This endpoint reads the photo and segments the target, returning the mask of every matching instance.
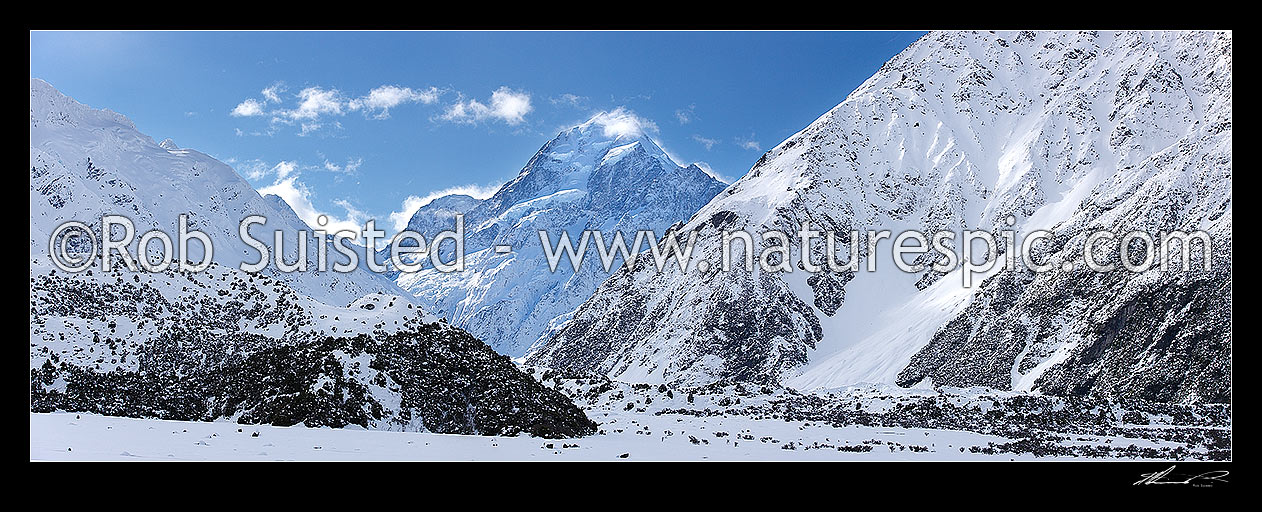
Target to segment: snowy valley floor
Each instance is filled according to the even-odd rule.
[[[209,423],[124,418],[72,413],[31,414],[31,459],[38,460],[422,460],[459,461],[538,460],[910,460],[999,459],[999,455],[959,454],[950,447],[1004,441],[996,437],[960,432],[857,427],[835,428],[818,425],[798,429],[802,425],[778,421],[752,421],[738,418],[696,419],[673,416],[621,416],[604,425],[616,431],[584,438],[555,440],[526,437],[495,437],[342,429],[240,425],[226,421]],[[838,451],[834,448],[809,449],[812,444],[873,447],[867,452]],[[944,448],[926,453],[907,452],[908,443]],[[783,449],[790,441],[802,446],[795,450]],[[737,439],[740,434],[753,435],[755,440]],[[758,437],[770,437],[776,440],[758,441]]]
[[[860,387],[824,394],[801,394],[790,391],[723,387],[684,393],[653,386],[616,383],[599,379],[558,379],[550,375],[542,380],[570,394],[600,426],[600,434],[576,439],[477,436],[367,430],[354,426],[342,429],[241,425],[230,421],[196,422],[111,417],[79,413],[31,413],[30,456],[32,460],[503,460],[690,461],[713,460],[825,460],[848,461],[893,460],[993,460],[1137,459],[1230,460],[1230,409],[1224,406],[1195,409],[1149,404],[1138,411],[1045,397],[965,390],[950,394],[929,390],[892,390],[881,387]]]

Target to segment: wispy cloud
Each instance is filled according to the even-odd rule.
[[[277,181],[284,180],[295,173],[298,169],[297,163],[292,161],[281,161],[273,168],[273,172],[276,176]]]
[[[512,90],[506,86],[502,86],[492,93],[489,104],[482,103],[475,99],[458,101],[447,108],[441,119],[457,123],[474,124],[479,122],[499,120],[511,126],[520,124],[525,121],[524,116],[533,110],[530,95],[525,92]]]
[[[367,112],[375,112],[375,117],[381,119],[388,118],[390,109],[405,103],[414,103],[431,104],[436,103],[443,92],[436,87],[432,87],[422,90],[415,90],[411,88],[394,85],[384,85],[373,89],[365,96],[348,101],[349,110],[356,110],[363,109]]]
[[[358,171],[363,164],[363,157],[346,158],[345,163],[339,164],[321,156],[324,164],[320,165],[301,164],[295,160],[282,161],[273,164],[260,159],[254,159],[238,161],[234,157],[224,160],[250,182],[257,182],[271,176],[273,181],[281,181],[300,172],[329,172],[345,174],[352,174]]]
[[[308,87],[299,92],[298,97],[300,101],[296,108],[279,112],[283,116],[295,121],[305,120],[313,121],[326,114],[333,115],[342,115],[344,111],[344,102],[338,90],[334,89],[323,89],[319,87]]]
[[[280,94],[285,92],[288,90],[282,82],[277,82],[262,90],[261,93],[263,95],[266,102],[275,103],[280,103],[281,101]]]
[[[322,126],[322,124],[317,122],[310,122],[308,123],[301,123],[300,126],[301,129],[299,133],[300,136],[307,136],[319,130]]]
[[[326,159],[323,165],[324,169],[332,172],[352,174],[356,172],[363,163],[363,158],[356,158],[354,159],[347,159],[346,163],[342,165],[337,164]]]
[[[681,125],[691,123],[695,118],[695,104],[690,104],[686,109],[678,109],[675,111],[675,115],[678,121]]]
[[[713,146],[717,145],[720,141],[716,139],[708,138],[702,136],[695,133],[692,137],[693,140],[701,144],[705,147],[707,151],[711,150]]]
[[[243,161],[239,161],[234,158],[228,158],[223,161],[238,171],[238,173],[250,181],[256,181],[261,179],[268,175],[272,169],[273,165],[259,159],[255,159]]]
[[[261,91],[262,99],[248,97],[231,110],[230,115],[243,118],[270,117],[270,128],[265,131],[236,129],[237,135],[274,135],[279,127],[289,126],[297,128],[299,136],[306,136],[331,128],[342,128],[337,118],[352,112],[362,112],[365,118],[380,120],[391,118],[392,111],[406,104],[435,105],[451,90],[434,87],[416,88],[393,84],[380,85],[362,95],[351,96],[338,89],[319,86],[308,86],[293,94],[284,94],[289,90],[283,82],[276,82]],[[524,123],[528,114],[534,111],[531,94],[503,86],[491,93],[489,100],[467,99],[457,92],[458,99],[444,108],[443,112],[430,119],[466,124],[497,121],[513,126]],[[566,104],[581,109],[589,98],[567,93],[550,100],[553,104]]]
[[[557,97],[553,97],[548,100],[554,105],[568,106],[576,108],[582,108],[588,103],[589,98],[570,93],[565,93]]]
[[[263,99],[247,98],[230,111],[230,115],[237,117],[269,117],[272,128],[266,131],[246,131],[238,129],[237,135],[272,135],[278,126],[297,126],[302,137],[330,127],[341,128],[340,122],[330,120],[353,112],[362,112],[367,119],[389,119],[392,109],[408,103],[433,104],[438,102],[444,91],[436,87],[418,89],[397,85],[381,85],[360,96],[348,96],[338,89],[312,86],[301,89],[297,94],[285,95],[289,88],[282,82],[276,82],[261,91]],[[297,101],[287,106],[286,101]]]
[[[748,137],[739,137],[735,138],[737,146],[747,150],[762,151],[760,143],[755,138],[755,134],[752,134]]]

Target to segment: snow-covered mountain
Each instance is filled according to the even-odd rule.
[[[545,387],[471,335],[427,313],[389,279],[366,270],[362,247],[359,268],[349,273],[315,272],[316,238],[308,234],[309,271],[284,273],[272,266],[259,273],[246,273],[237,266],[258,256],[238,237],[238,223],[249,214],[264,215],[269,221],[250,230],[255,239],[272,242],[272,231],[282,230],[286,263],[297,261],[297,232],[309,229],[279,196],[260,197],[233,169],[199,152],[180,148],[170,140],[156,143],[118,113],[91,109],[63,95],[41,80],[31,79],[30,375],[32,412],[83,411],[109,415],[204,421],[229,419],[240,423],[344,427],[493,435],[581,436],[596,428],[568,398]],[[159,226],[174,239],[179,213],[191,216],[191,226],[213,239],[214,261],[205,271],[132,272],[117,261],[109,273],[97,265],[71,275],[54,268],[48,253],[48,238],[59,223],[75,219],[98,228],[103,213],[129,216],[139,234]],[[200,262],[201,250],[194,244],[188,258]]]
[[[213,240],[215,262],[233,268],[257,261],[258,253],[243,242],[237,231],[243,218],[256,214],[268,218],[267,224],[250,226],[251,236],[275,250],[273,232],[281,231],[286,262],[297,262],[298,231],[307,230],[308,270],[281,274],[273,265],[264,271],[312,298],[331,304],[346,304],[368,293],[403,294],[387,277],[367,271],[363,247],[355,246],[360,255],[360,268],[349,273],[317,272],[317,240],[313,231],[277,196],[262,197],[230,167],[198,151],[179,148],[170,138],[159,143],[139,132],[130,120],[114,111],[93,109],[65,96],[42,79],[30,79],[30,248],[32,259],[48,258],[48,239],[56,225],[74,219],[88,224],[98,233],[102,215],[113,214],[128,216],[136,226],[132,255],[142,233],[159,227],[175,241],[179,214],[188,214],[190,228],[203,231]],[[188,260],[201,261],[200,244],[192,243]],[[329,244],[329,256],[338,255]]]
[[[864,382],[910,386],[949,385],[1170,401],[1228,401],[1231,388],[1231,33],[1194,32],[932,32],[900,53],[833,109],[765,154],[746,175],[693,215],[679,234],[698,233],[697,254],[719,256],[722,230],[796,232],[804,223],[840,234],[839,259],[846,260],[848,230],[1000,230],[1011,214],[1018,239],[1038,228],[1055,232],[1044,253],[1056,270],[1038,274],[1026,270],[990,272],[979,286],[964,288],[959,272],[907,274],[894,267],[888,239],[878,253],[878,272],[753,272],[666,268],[663,273],[644,263],[616,273],[572,314],[572,319],[527,355],[528,363],[574,371],[595,371],[626,381],[704,384],[719,381],[776,382],[802,389],[832,388]],[[1083,265],[1082,247],[1089,232],[1101,229],[1122,233],[1204,229],[1213,236],[1213,271],[1092,272]],[[1096,250],[1100,261],[1119,261],[1105,243]],[[795,239],[791,261],[800,261]],[[824,250],[811,250],[818,264]]]
[[[655,230],[660,237],[670,225],[684,220],[723,189],[723,183],[695,165],[679,166],[653,141],[634,114],[619,110],[601,113],[547,142],[529,161],[517,176],[484,201],[457,195],[438,198],[416,211],[408,227],[429,237],[454,227],[454,215],[463,212],[466,237],[466,270],[446,274],[429,266],[418,272],[397,275],[397,284],[415,295],[423,307],[478,336],[501,353],[518,357],[568,319],[568,315],[610,275],[600,267],[593,239],[583,266],[575,273],[566,262],[550,273],[537,230],[546,230],[554,244],[564,230],[577,247],[584,229],[603,230],[607,247],[615,231],[622,231],[629,247],[638,230]],[[496,245],[508,245],[512,252],[496,253]],[[388,258],[388,249],[379,257]]]

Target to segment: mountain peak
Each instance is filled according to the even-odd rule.
[[[574,170],[589,171],[614,159],[618,155],[637,147],[648,156],[661,162],[665,169],[681,168],[649,135],[657,130],[655,124],[638,116],[625,108],[620,107],[611,111],[600,111],[584,122],[561,132],[540,150],[540,154],[558,163],[567,164]]]
[[[572,241],[580,238],[579,230],[589,227],[631,233],[643,229],[663,233],[668,227],[684,220],[723,189],[723,184],[695,167],[681,167],[651,138],[657,127],[623,108],[597,113],[584,122],[563,130],[540,148],[514,179],[500,187],[492,197],[451,209],[438,208],[441,198],[417,210],[409,222],[409,229],[428,234],[451,228],[453,214],[464,212],[469,268],[465,273],[446,273],[431,269],[397,275],[397,284],[416,295],[425,309],[447,317],[455,325],[464,327],[500,352],[520,357],[542,336],[556,326],[604,281],[592,258],[579,272],[549,272],[537,234],[566,232]],[[508,255],[497,251],[502,246],[513,248]]]

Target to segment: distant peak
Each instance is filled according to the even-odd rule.
[[[437,209],[464,209],[470,204],[479,200],[467,194],[454,193],[435,198],[421,206],[418,210]]]
[[[175,150],[180,149],[178,145],[170,138],[166,138],[158,145],[164,149],[171,150]]]

